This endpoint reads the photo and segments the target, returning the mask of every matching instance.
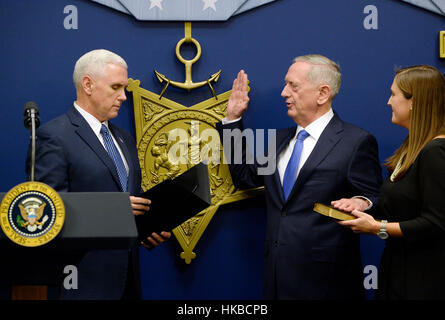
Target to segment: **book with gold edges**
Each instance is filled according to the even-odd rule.
[[[329,217],[340,220],[352,220],[356,218],[355,216],[347,212],[337,209],[332,206],[328,205],[325,205],[321,203],[315,203],[314,206],[313,210],[316,212]]]

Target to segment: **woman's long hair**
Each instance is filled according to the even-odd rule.
[[[412,98],[412,109],[410,112],[409,134],[403,143],[395,152],[384,164],[390,172],[393,172],[400,160],[399,169],[394,178],[396,180],[403,176],[413,163],[423,147],[435,137],[445,133],[445,78],[436,68],[426,65],[419,66],[413,66],[401,69],[396,72],[395,81],[401,91],[406,99]]]

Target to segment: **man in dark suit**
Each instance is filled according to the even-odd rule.
[[[127,64],[121,57],[107,50],[94,50],[85,54],[76,62],[73,77],[77,95],[77,99],[67,113],[46,123],[37,130],[36,151],[35,180],[43,182],[62,192],[129,192],[134,215],[143,214],[149,210],[150,200],[134,196],[141,192],[141,174],[135,141],[130,134],[114,125],[109,120],[117,117],[122,102],[126,100],[125,89],[128,83]],[[62,298],[71,299],[140,299],[138,245],[131,250],[94,250],[87,252],[78,265],[79,277],[77,290],[62,290]],[[144,245],[149,248],[157,245],[170,237],[170,232],[163,232],[159,235],[154,233]],[[28,156],[27,169],[29,173],[30,160]]]
[[[332,109],[332,102],[340,87],[341,77],[338,65],[326,57],[318,55],[309,55],[295,58],[285,77],[285,85],[281,94],[287,104],[287,112],[297,125],[291,128],[276,131],[276,150],[268,150],[277,156],[267,158],[276,160],[276,169],[271,175],[262,175],[258,162],[249,165],[245,160],[240,164],[231,162],[230,169],[236,187],[247,188],[264,185],[267,208],[267,225],[265,249],[264,282],[264,299],[364,299],[364,294],[359,237],[351,231],[343,229],[336,221],[313,211],[314,202],[329,203],[341,198],[336,206],[348,211],[358,208],[367,209],[376,201],[381,181],[381,169],[379,163],[377,142],[371,134],[353,125],[343,122]],[[228,134],[235,138],[235,142],[243,145],[243,159],[247,159],[245,144],[240,137],[243,129],[240,119],[249,102],[247,75],[242,69],[235,80],[227,108],[227,118],[216,126],[221,136]],[[236,151],[232,145],[223,147],[233,155]]]

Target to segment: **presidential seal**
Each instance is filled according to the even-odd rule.
[[[62,229],[65,218],[65,208],[62,200],[58,193],[52,188],[44,183],[32,181],[20,184],[11,189],[4,197],[0,205],[0,226],[7,237],[14,242],[19,245],[27,247],[34,247],[43,245],[54,239]]]

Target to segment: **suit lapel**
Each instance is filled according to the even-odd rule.
[[[115,181],[120,190],[122,190],[117,172],[116,166],[99,140],[89,125],[79,112],[73,106],[68,112],[67,114],[72,124],[76,127],[75,131],[80,137],[91,149],[105,165],[109,169],[110,173]]]
[[[299,193],[298,192],[312,173],[317,167],[323,159],[325,159],[334,148],[341,138],[341,133],[343,130],[343,124],[339,117],[335,114],[334,116],[324,130],[321,135],[309,157],[306,161],[304,165],[301,169],[291,192],[288,198],[288,201],[295,193]]]

